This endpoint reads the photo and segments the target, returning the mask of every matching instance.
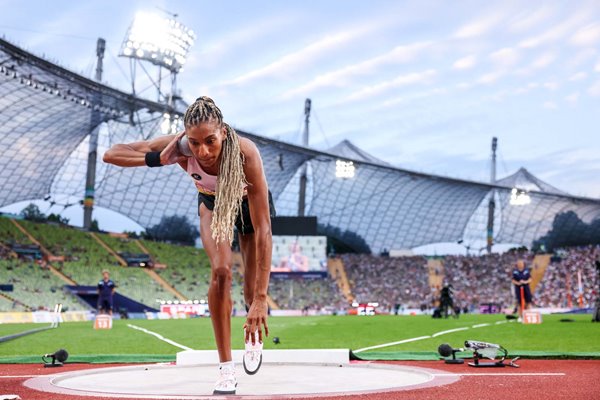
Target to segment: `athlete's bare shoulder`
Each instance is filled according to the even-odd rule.
[[[245,156],[247,151],[251,153],[254,152],[258,152],[258,148],[255,143],[251,140],[247,138],[241,136],[237,136],[240,138],[240,146]]]
[[[243,137],[239,137],[241,151],[245,158],[249,158],[260,157],[258,148],[255,143],[251,140],[247,138]]]
[[[262,161],[259,150],[255,143],[249,139],[240,137],[240,145],[241,151],[244,157],[244,171],[246,176],[247,182],[253,185],[257,185],[258,182],[265,183],[265,176]]]

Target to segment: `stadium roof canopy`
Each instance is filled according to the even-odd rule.
[[[339,233],[351,232],[376,252],[386,249],[405,249],[433,243],[485,238],[488,203],[493,196],[495,203],[495,242],[529,245],[552,229],[557,214],[573,211],[585,224],[600,217],[600,200],[570,196],[555,189],[522,170],[515,175],[492,185],[418,173],[393,167],[344,142],[325,153],[268,139],[248,133],[239,132],[256,142],[261,151],[268,181],[279,215],[296,215],[300,168],[306,162],[308,174],[306,214],[317,216],[320,223]],[[90,80],[40,58],[0,39],[0,207],[21,201],[64,196],[84,197],[86,164],[90,132],[98,130],[98,158],[113,143],[141,140],[161,133],[159,127],[165,112],[181,115],[180,111],[169,109],[163,104],[141,99]],[[178,167],[156,168],[119,168],[97,162],[95,204],[122,213],[146,228],[155,225],[165,215],[187,215],[192,222],[197,218],[196,193],[192,182]],[[357,174],[351,179],[335,178],[336,159],[341,158],[355,162]],[[514,205],[512,187],[521,185],[524,179],[533,184],[521,188],[529,197],[528,204]]]
[[[511,188],[517,187],[528,191],[532,190],[546,193],[562,195],[567,195],[569,194],[558,189],[536,177],[524,168],[520,168],[518,171],[511,175],[497,181],[497,185],[505,186]]]
[[[386,162],[375,157],[361,149],[356,146],[348,140],[345,139],[336,145],[326,150],[326,152],[334,155],[341,158],[378,164],[389,166],[390,164]]]

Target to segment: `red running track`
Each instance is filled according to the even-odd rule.
[[[467,374],[482,373],[491,375],[482,376],[464,375],[455,383],[437,387],[355,396],[344,396],[330,397],[326,399],[347,400],[356,400],[360,399],[375,400],[410,399],[422,400],[429,399],[433,400],[506,399],[541,399],[545,400],[556,399],[583,400],[600,399],[600,360],[520,360],[521,368],[473,368],[466,365],[447,365],[440,361],[418,361],[388,362],[397,365],[409,365],[440,370],[458,374]],[[23,386],[23,382],[34,376],[88,369],[119,366],[124,364],[68,364],[59,369],[47,369],[35,364],[0,364],[0,395],[13,394],[19,395],[24,400],[60,399],[71,400],[87,400],[100,399],[100,397],[59,395],[37,391]],[[534,373],[564,373],[564,376],[519,375],[503,376],[499,374],[531,374]],[[306,400],[315,400],[307,396]]]

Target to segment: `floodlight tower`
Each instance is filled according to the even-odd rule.
[[[177,90],[177,75],[185,63],[190,49],[196,38],[194,32],[176,20],[177,15],[170,13],[171,18],[165,18],[155,14],[139,12],[136,16],[127,33],[121,47],[120,56],[130,58],[130,67],[132,75],[132,91],[135,96],[135,76],[138,64],[157,90],[158,101],[165,104],[164,119],[160,130],[165,134],[176,133],[181,124],[178,117],[171,114],[175,106],[175,100],[180,97]],[[162,77],[163,69],[167,71],[170,76],[170,93],[164,93],[162,89]],[[149,75],[142,61],[148,62],[158,67],[158,76],[156,81]]]
[[[487,235],[487,246],[486,246],[488,254],[491,253],[493,242],[494,215],[495,211],[495,191],[496,190],[492,189],[488,206],[488,212]],[[496,160],[497,138],[493,136],[492,143],[491,172],[491,184],[494,185],[496,184]]]
[[[307,166],[305,161],[301,171],[300,178],[299,197],[298,216],[303,217],[305,214],[305,198],[306,194],[307,174]],[[309,144],[309,121],[311,109],[311,99],[307,98],[305,101],[305,129],[304,129],[302,145],[307,148]]]
[[[181,124],[178,115],[172,116],[176,106],[175,101],[179,97],[176,86],[177,76],[185,62],[189,51],[195,40],[196,36],[192,30],[175,20],[177,14],[171,14],[172,18],[164,18],[157,15],[146,13],[138,13],[128,30],[120,51],[120,56],[130,58],[132,93],[135,97],[136,68],[138,64],[158,91],[158,101],[166,104],[160,131],[165,134],[176,133]],[[98,136],[98,127],[101,121],[101,116],[99,111],[92,110],[89,154],[84,203],[84,228],[90,230],[91,226],[95,187],[95,176]],[[98,39],[97,52],[98,60],[96,72],[96,80],[100,83],[102,76],[102,60],[104,55],[105,45],[104,39]],[[163,68],[169,72],[171,85],[169,93],[164,94],[162,90],[162,72]],[[150,76],[141,61],[147,61],[158,67],[158,77],[156,81]],[[94,105],[98,102],[99,98],[94,98]],[[129,120],[134,123],[133,114]]]
[[[90,136],[86,178],[85,195],[83,203],[84,209],[83,227],[88,230],[91,228],[93,207],[95,192],[95,179],[97,155],[98,135],[98,131],[101,120],[101,112],[97,109],[92,107],[90,125]],[[106,43],[103,38],[98,38],[96,51],[97,55],[97,65],[95,79],[98,83],[102,81],[103,61],[105,51]],[[93,96],[92,103],[96,104],[100,103],[100,96],[97,91]]]

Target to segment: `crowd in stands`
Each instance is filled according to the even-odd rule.
[[[598,291],[600,284],[596,262],[600,262],[600,246],[586,246],[584,247],[562,249],[555,252],[556,256],[546,270],[544,278],[534,293],[534,303],[539,306],[552,307],[568,307],[582,305],[584,307],[593,307],[595,302],[599,295]],[[581,304],[580,299],[579,283],[581,279]]]
[[[342,257],[352,288],[352,292],[358,302],[379,302],[381,311],[391,311],[396,307],[429,309],[435,307],[439,297],[439,288],[428,286],[426,262],[425,257],[404,257],[394,258],[366,255],[347,254]],[[494,303],[507,310],[513,309],[515,305],[514,287],[511,282],[511,275],[517,260],[522,259],[533,272],[539,267],[534,260],[535,254],[528,251],[511,251],[501,254],[493,254],[478,256],[446,256],[442,259],[444,278],[444,285],[452,285],[455,306],[467,311],[476,311],[481,303]],[[533,306],[538,307],[564,307],[575,306],[592,307],[598,295],[598,273],[596,267],[596,261],[600,260],[600,246],[577,247],[557,251],[534,293]],[[578,271],[581,275],[582,289],[582,301],[579,305]]]
[[[335,312],[347,309],[347,304],[340,291],[336,282],[332,279],[310,278],[289,278],[285,279],[271,279],[269,286],[269,294],[278,306],[283,309],[291,309],[302,310],[305,312],[315,311],[316,312]]]
[[[521,251],[511,251],[501,254],[488,254],[480,256],[445,256],[443,262],[445,273],[445,283],[452,286],[454,294],[454,303],[464,309],[465,307],[470,311],[475,311],[481,303],[492,303],[499,304],[501,308],[513,308],[515,300],[514,291],[511,281],[511,275],[517,260],[523,259],[529,268],[538,268],[533,263],[534,253]]]
[[[379,302],[379,309],[388,312],[398,307],[409,308],[429,308],[433,301],[433,293],[429,287],[427,264],[426,258],[421,256],[409,257],[388,257],[360,254],[346,254],[341,256],[355,300],[360,303],[367,302]]]
[[[357,302],[379,302],[379,311],[393,313],[403,308],[430,310],[436,307],[441,287],[431,284],[427,258],[422,256],[395,257],[360,254],[344,254],[340,256],[346,271],[352,294]],[[172,295],[139,268],[125,268],[88,233],[77,229],[20,221],[44,247],[57,256],[64,256],[64,261],[54,263],[54,267],[79,284],[95,285],[100,277],[100,271],[108,267],[120,293],[153,307],[157,299],[169,299]],[[535,254],[528,251],[510,251],[505,253],[476,256],[446,256],[442,258],[439,274],[443,276],[443,285],[452,285],[455,305],[466,311],[476,311],[481,303],[497,303],[504,309],[512,309],[515,305],[511,274],[517,260],[522,258],[534,272],[538,267],[534,261]],[[557,250],[542,279],[534,291],[534,306],[547,307],[592,306],[598,295],[598,274],[595,263],[600,260],[600,245]],[[62,290],[63,282],[47,270],[43,263],[33,260],[16,260],[10,249],[11,243],[31,244],[30,240],[4,218],[0,218],[0,283],[15,283],[15,293],[31,303],[23,302],[33,308],[46,307],[54,300],[69,303],[69,307],[78,307],[77,302],[65,297]],[[188,299],[207,299],[210,274],[210,266],[204,250],[148,241],[140,241],[157,263],[167,264],[167,269],[155,271]],[[343,310],[350,307],[333,278],[318,279],[295,279],[285,280],[271,279],[269,294],[281,309],[322,310],[326,309]],[[232,292],[236,310],[244,310],[243,278],[235,265]],[[117,250],[142,251],[138,244],[127,239],[101,236],[103,240]],[[41,299],[49,304],[37,304],[35,299]],[[578,284],[580,280],[583,288],[580,297]]]

